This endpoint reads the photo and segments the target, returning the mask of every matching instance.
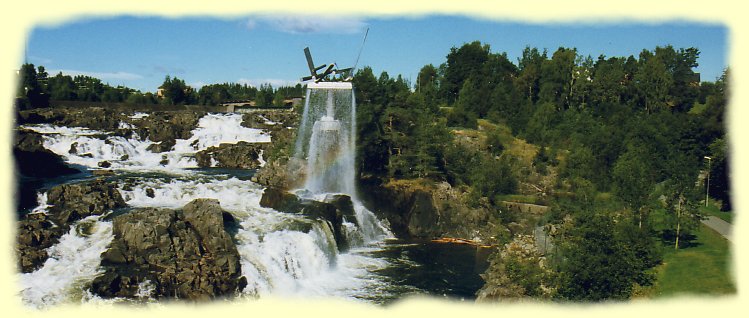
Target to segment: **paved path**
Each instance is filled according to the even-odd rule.
[[[708,216],[707,218],[701,221],[704,224],[717,232],[727,239],[727,240],[732,241],[731,234],[732,228],[731,224],[717,217],[713,216]]]

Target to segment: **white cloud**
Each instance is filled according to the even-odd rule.
[[[256,28],[258,22],[262,22],[267,25],[276,30],[288,33],[296,34],[317,33],[324,33],[347,34],[358,33],[366,27],[366,23],[362,19],[354,17],[315,16],[314,16],[288,15],[290,16],[264,16],[257,19],[248,20],[246,26],[250,29]]]
[[[135,80],[142,79],[143,76],[136,74],[125,72],[94,72],[74,70],[49,70],[47,71],[52,77],[56,74],[61,72],[65,75],[74,76],[81,75],[88,76],[96,78],[103,80]]]
[[[273,88],[277,88],[283,86],[294,86],[300,82],[297,80],[273,79],[252,79],[240,78],[236,83],[244,84],[255,87],[260,87],[261,84],[270,84]]]

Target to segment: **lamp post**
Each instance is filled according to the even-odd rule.
[[[711,163],[711,159],[713,159],[709,156],[703,156],[705,157],[703,158],[708,160],[707,182],[706,187],[706,205],[704,206],[708,207],[709,193],[710,175]]]

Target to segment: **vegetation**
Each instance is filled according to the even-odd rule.
[[[667,257],[678,257],[703,239],[699,222],[704,212],[705,176],[709,170],[711,200],[721,202],[723,209],[731,209],[724,118],[727,96],[728,71],[713,82],[700,82],[693,70],[698,64],[699,51],[695,48],[678,49],[668,46],[643,51],[636,57],[583,57],[573,48],[560,48],[553,52],[526,47],[515,65],[502,53],[493,53],[488,45],[474,42],[450,50],[441,66],[425,65],[413,84],[384,72],[376,77],[370,68],[359,69],[354,79],[358,104],[358,174],[364,178],[399,179],[426,178],[465,189],[477,203],[481,197],[499,211],[501,201],[520,197],[522,202],[546,202],[553,207],[537,226],[556,229],[551,238],[557,248],[543,256],[550,259],[542,279],[521,281],[512,280],[521,273],[538,272],[538,255],[524,259],[506,254],[495,258],[487,275],[496,279],[495,284],[510,284],[491,293],[508,297],[545,297],[574,300],[628,299],[638,289],[664,277],[652,271]]]
[[[574,300],[628,299],[634,294],[669,294],[690,290],[687,277],[704,277],[698,285],[721,293],[736,291],[725,272],[728,245],[699,224],[704,213],[730,218],[730,214],[704,207],[705,192],[726,211],[731,209],[728,149],[724,122],[728,95],[729,70],[714,81],[701,81],[693,69],[698,66],[699,50],[694,48],[657,47],[629,57],[580,56],[574,48],[559,48],[553,52],[526,47],[515,64],[503,53],[494,53],[488,45],[475,41],[450,50],[441,66],[423,65],[414,83],[382,71],[377,77],[369,66],[358,70],[353,79],[357,103],[357,174],[362,178],[446,182],[468,193],[473,203],[500,210],[502,200],[548,204],[551,208],[537,223],[555,248],[542,253],[516,251],[527,245],[502,233],[495,234],[504,246],[487,272],[488,283],[497,285],[490,294],[506,298],[529,297]],[[256,87],[230,83],[207,85],[196,91],[177,78],[166,77],[159,96],[122,87],[112,87],[88,76],[47,75],[44,68],[26,64],[20,69],[19,107],[43,107],[56,100],[114,101],[130,103],[215,105],[230,100],[253,100],[259,106],[276,105],[303,93],[303,86],[274,88],[267,84]],[[503,223],[519,222],[516,217],[500,218]]]
[[[32,64],[24,64],[19,71],[20,84],[17,93],[16,105],[18,109],[24,109],[49,106],[50,102],[59,101],[75,101],[121,103],[147,105],[176,105],[195,104],[211,106],[215,106],[228,101],[254,101],[257,106],[284,106],[285,100],[290,98],[303,96],[304,87],[300,84],[293,86],[283,86],[275,89],[269,84],[262,84],[259,88],[252,86],[233,83],[213,84],[204,86],[197,90],[187,84],[181,79],[167,75],[164,81],[155,94],[150,92],[143,93],[137,90],[119,85],[115,87],[103,82],[99,79],[82,75],[72,76],[59,73],[51,78],[42,65],[37,68]]]

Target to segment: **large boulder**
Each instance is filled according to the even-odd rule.
[[[80,171],[68,166],[60,156],[44,148],[43,143],[43,137],[39,134],[33,131],[21,129],[16,131],[14,144],[13,153],[18,171],[22,176],[47,178],[76,173]]]
[[[18,228],[16,249],[18,257],[18,268],[24,273],[34,271],[45,262],[48,257],[46,249],[59,242],[60,237],[65,234],[74,222],[92,215],[101,215],[109,210],[124,207],[125,203],[115,186],[99,180],[80,183],[62,185],[54,187],[48,191],[48,202],[50,206],[46,214],[38,213],[25,215],[17,224]]]
[[[195,157],[199,167],[212,167],[214,162],[216,167],[226,168],[247,169],[258,169],[262,163],[259,161],[261,152],[265,148],[266,144],[260,143],[250,143],[241,141],[235,144],[221,144],[196,153]]]
[[[154,287],[152,297],[202,300],[231,295],[238,293],[247,285],[246,279],[241,274],[240,259],[237,249],[225,228],[226,219],[217,199],[196,199],[179,210],[145,208],[135,210],[113,218],[113,229],[114,239],[109,250],[103,254],[102,266],[106,269],[104,274],[95,279],[91,287],[95,293],[105,297],[138,297],[140,286],[148,282]]]
[[[306,161],[298,158],[291,157],[286,159],[279,158],[279,159],[270,161],[263,167],[253,176],[252,181],[264,185],[271,187],[283,189],[291,189],[301,187],[306,177]]]
[[[97,179],[93,181],[71,184],[64,184],[50,189],[47,194],[49,207],[48,213],[53,221],[58,225],[63,226],[92,215],[100,215],[107,211],[126,206],[125,202],[114,184],[108,183],[101,179]]]
[[[286,191],[276,188],[270,187],[265,189],[260,202],[260,206],[271,208],[284,212],[301,214],[330,224],[339,251],[344,251],[348,249],[349,245],[343,224],[344,221],[355,223],[356,221],[353,204],[349,196],[345,195],[335,195],[327,197],[324,202],[307,199],[304,199]]]
[[[48,218],[47,214],[35,213],[26,216],[17,223],[18,227],[16,245],[17,264],[19,269],[22,273],[29,273],[39,268],[48,259],[47,249],[58,242],[60,237],[65,233],[65,228],[53,224]]]

